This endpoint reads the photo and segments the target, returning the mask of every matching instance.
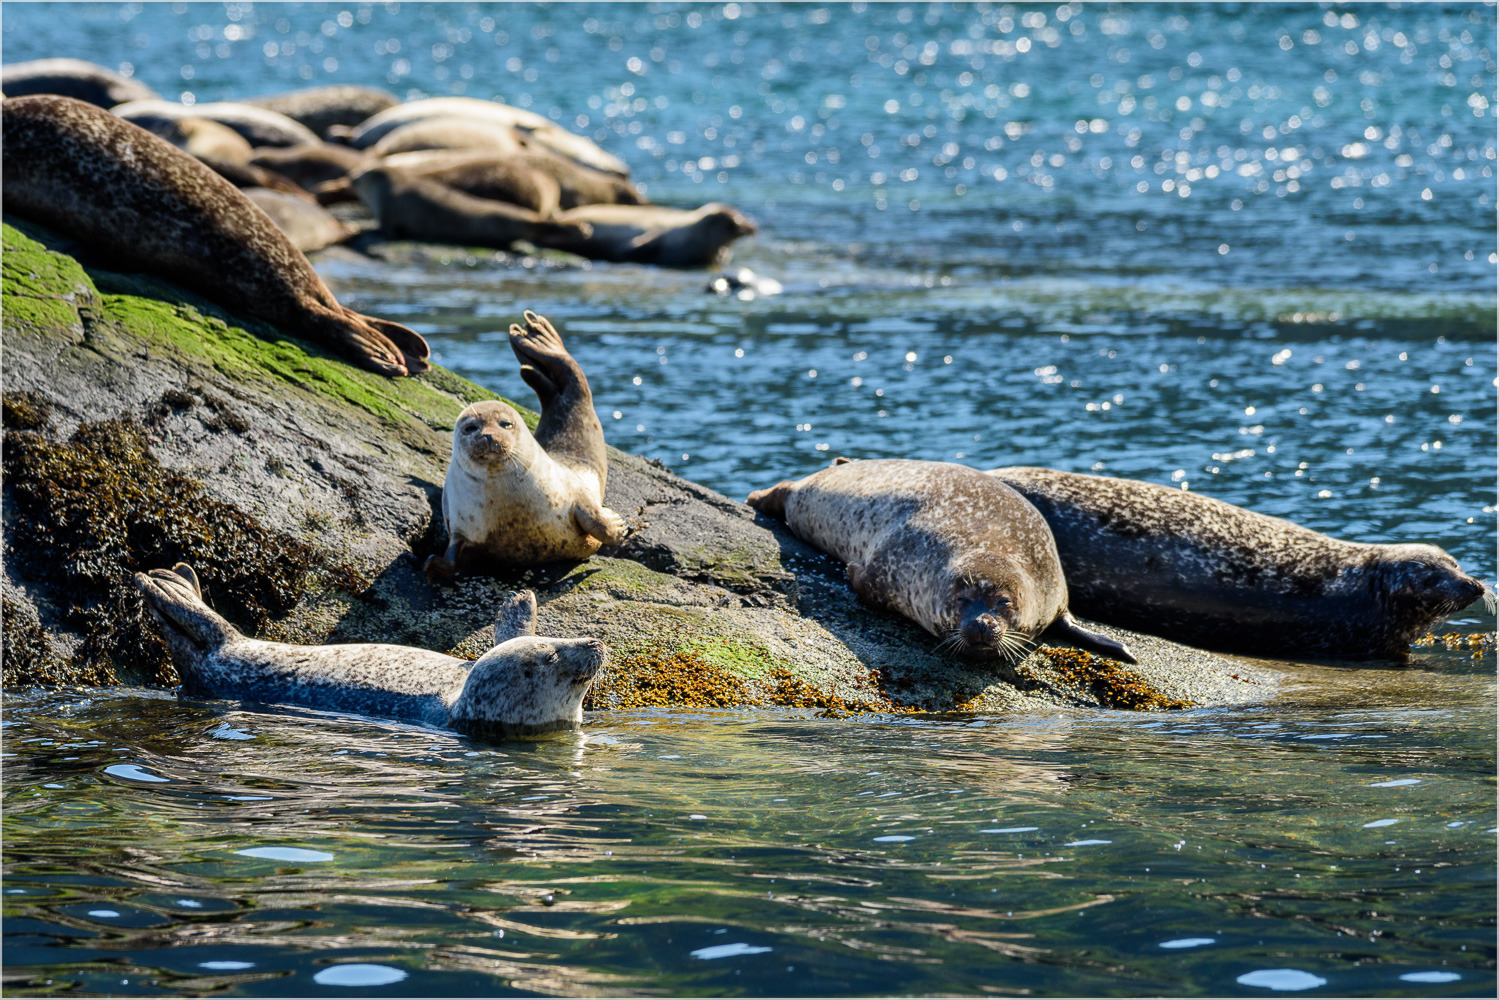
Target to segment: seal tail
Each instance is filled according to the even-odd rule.
[[[1095,654],[1133,664],[1139,662],[1124,644],[1112,638],[1082,628],[1067,611],[1062,613],[1045,632],[1047,637],[1076,647]]]

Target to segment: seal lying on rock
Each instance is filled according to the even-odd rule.
[[[756,232],[756,226],[738,210],[726,204],[714,202],[691,211],[646,204],[586,204],[556,216],[558,222],[585,223],[591,228],[591,236],[558,247],[593,259],[657,264],[672,267],[712,266],[726,261],[729,255],[728,246],[733,240]]]
[[[77,239],[121,268],[158,274],[194,289],[228,307],[268,321],[296,335],[329,347],[368,369],[395,377],[427,370],[429,350],[421,336],[399,324],[356,313],[340,305],[300,251],[241,192],[202,163],[163,140],[92,105],[68,97],[34,96],[3,101],[3,134],[4,208]]]
[[[976,470],[948,463],[901,460],[871,460],[836,464],[796,481],[786,481],[751,494],[747,502],[759,512],[784,521],[797,537],[845,562],[849,582],[862,601],[909,617],[958,652],[1018,661],[1040,636],[1128,662],[1136,662],[1123,644],[1081,628],[1069,615],[1067,585],[1052,536],[1040,514],[1014,490]]]
[[[351,179],[353,189],[378,220],[380,229],[392,237],[475,246],[506,248],[521,240],[545,246],[569,246],[587,237],[590,230],[586,224],[562,221],[507,202],[471,196],[442,183],[381,166],[360,169]],[[317,191],[322,201],[326,185]]]
[[[338,219],[316,203],[279,191],[258,187],[242,188],[244,194],[262,210],[301,252],[310,253],[348,239],[358,231]]]
[[[595,413],[586,377],[549,321],[527,310],[525,327],[510,326],[511,347],[522,363],[521,376],[538,396],[542,409],[534,438],[515,409],[500,401],[471,404],[458,416],[441,504],[450,542],[444,556],[429,556],[425,568],[429,581],[451,578],[454,572],[484,564],[513,568],[549,562],[586,559],[604,544],[619,544],[627,531],[619,515],[601,504],[608,470],[602,428]]]
[[[489,735],[515,736],[579,726],[583,697],[607,658],[606,646],[596,638],[561,639],[535,637],[536,603],[530,590],[512,596],[500,609],[495,625],[495,646],[474,662],[416,648],[385,644],[303,646],[248,639],[204,603],[198,577],[190,567],[180,562],[171,570],[156,570],[133,577],[161,628],[187,694],[398,718]]]
[[[1438,621],[1488,595],[1483,583],[1463,573],[1454,559],[1436,546],[1413,544],[1358,544],[1332,538],[1282,519],[1266,516],[1196,493],[1138,481],[1028,467],[1009,467],[990,471],[1036,506],[1051,527],[1076,610],[1088,618],[1206,648],[1234,653],[1292,657],[1405,658],[1411,642]]]
[[[120,105],[111,109],[112,114],[153,131],[156,123],[182,117],[197,117],[215,121],[232,129],[248,141],[252,147],[289,146],[317,142],[318,136],[291,118],[263,108],[234,102],[215,102],[191,105],[162,100],[139,100]]]
[[[9,64],[0,69],[0,89],[8,98],[41,94],[71,97],[106,108],[130,101],[155,99],[159,96],[153,89],[136,79],[127,77],[94,63],[72,58],[48,58]]]
[[[320,136],[333,126],[353,126],[399,103],[399,98],[385,90],[354,85],[330,85],[307,88],[247,99],[243,103],[273,111],[291,118]]]

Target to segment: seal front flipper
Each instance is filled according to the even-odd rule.
[[[494,630],[495,645],[499,645],[511,639],[523,636],[534,636],[536,632],[537,606],[534,591],[526,590],[511,595],[503,602],[498,610]]]
[[[594,410],[590,387],[582,369],[567,351],[557,330],[543,317],[529,310],[524,313],[525,325],[512,324],[508,332],[512,349],[523,365],[522,376],[537,393],[542,409],[534,435],[541,448],[563,464],[576,469],[581,466],[597,475],[601,492],[606,487],[607,461],[602,427]],[[546,381],[537,383],[524,367],[532,367]]]
[[[534,390],[544,410],[554,402],[560,393],[556,385],[538,369],[529,365],[523,365],[519,371],[522,380]]]
[[[1102,656],[1133,664],[1139,662],[1123,643],[1103,635],[1083,629],[1068,613],[1063,612],[1044,633],[1043,638],[1053,639]]]
[[[623,542],[628,532],[628,527],[622,518],[615,512],[589,497],[579,496],[575,501],[573,508],[573,517],[581,531],[607,545],[615,545]]]
[[[135,573],[134,582],[141,591],[148,607],[161,626],[172,659],[185,681],[189,680],[209,658],[224,646],[244,638],[237,630],[202,601],[200,584],[196,575],[186,564],[179,563],[173,570],[154,570],[149,574]]]

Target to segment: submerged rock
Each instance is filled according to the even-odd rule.
[[[642,459],[612,450],[607,503],[637,529],[625,542],[584,563],[537,568],[513,579],[461,578],[454,586],[432,587],[421,574],[422,559],[442,547],[440,501],[454,419],[466,404],[495,395],[438,367],[418,379],[391,380],[353,368],[321,348],[235,315],[159,279],[115,273],[78,263],[65,240],[36,226],[4,226],[5,452],[5,683],[172,683],[166,657],[130,581],[131,573],[188,561],[200,570],[209,602],[248,633],[282,642],[394,642],[471,657],[489,648],[494,610],[505,593],[523,585],[537,590],[540,631],[555,635],[596,635],[610,644],[614,658],[592,699],[592,707],[790,705],[823,710],[992,710],[1065,704],[1157,708],[1241,702],[1266,698],[1275,675],[1252,664],[1121,631],[1142,662],[1132,668],[1042,648],[1018,666],[964,663],[933,655],[931,637],[909,622],[859,605],[836,564],[745,506]]]

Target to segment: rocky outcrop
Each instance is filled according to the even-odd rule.
[[[999,709],[1047,703],[1157,708],[1264,698],[1274,675],[1244,662],[1122,632],[1142,662],[1131,670],[1073,651],[1041,650],[1016,667],[960,663],[933,654],[934,639],[908,622],[862,607],[848,590],[838,566],[745,506],[634,456],[612,451],[607,504],[632,523],[630,538],[585,563],[539,568],[514,579],[466,578],[441,589],[425,583],[420,561],[441,546],[440,497],[453,421],[467,403],[497,396],[440,368],[417,379],[391,380],[353,368],[325,351],[159,281],[90,267],[57,235],[10,219],[3,230],[5,683],[173,683],[165,652],[129,583],[130,572],[188,561],[201,571],[210,603],[252,635],[292,642],[381,641],[477,656],[489,645],[493,612],[504,592],[522,585],[538,591],[542,633],[598,635],[610,644],[615,661],[592,695],[592,706],[788,704],[825,709]]]

